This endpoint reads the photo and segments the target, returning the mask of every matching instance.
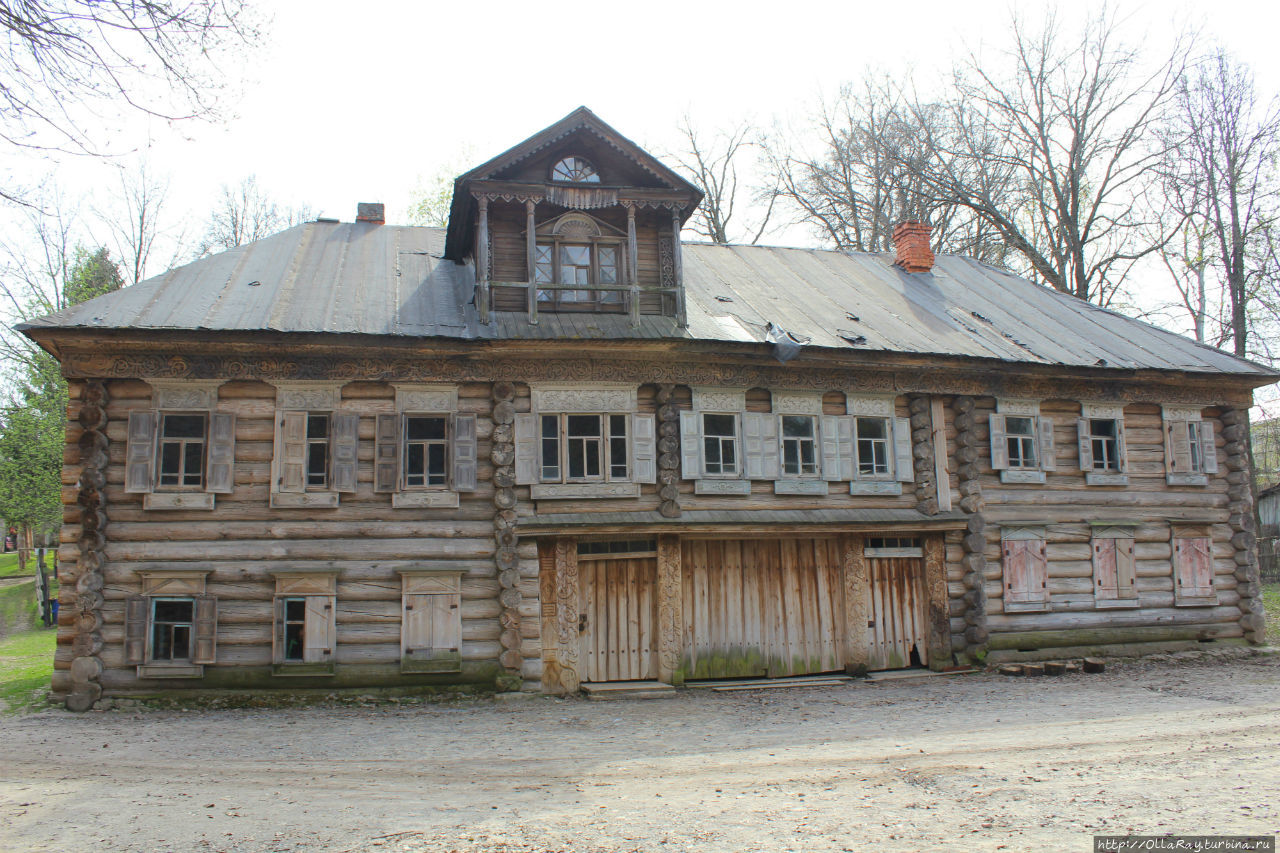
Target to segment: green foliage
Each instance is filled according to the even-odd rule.
[[[68,306],[79,304],[93,298],[119,289],[124,286],[124,281],[118,266],[112,261],[106,248],[100,248],[92,252],[79,246],[76,250],[73,265],[67,276],[64,286],[64,298]]]
[[[1262,584],[1262,597],[1265,611],[1266,629],[1266,637],[1269,645],[1280,645],[1280,583]]]
[[[442,173],[436,175],[415,192],[410,204],[408,218],[409,224],[442,227],[447,225],[453,190],[453,178]]]
[[[18,713],[37,708],[42,704],[51,680],[56,642],[56,630],[37,628],[0,640],[0,706],[9,713]]]

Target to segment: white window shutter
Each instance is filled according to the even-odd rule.
[[[303,659],[305,663],[326,662],[332,660],[336,634],[335,597],[323,595],[310,595],[305,598],[305,613]]]
[[[755,480],[772,480],[779,477],[778,416],[770,413],[746,412],[743,416],[743,429],[745,468],[745,478]]]
[[[1209,474],[1219,473],[1218,463],[1214,427],[1212,421],[1201,421],[1199,424],[1204,473]]]
[[[820,425],[822,442],[822,476],[825,481],[845,481],[852,480],[854,467],[852,439],[852,418],[847,416],[822,416]]]
[[[1005,415],[998,413],[992,413],[989,417],[989,430],[991,467],[996,471],[1009,469],[1009,461]]]
[[[690,411],[681,411],[680,416],[682,475],[683,479],[696,479],[701,476],[700,429],[700,419],[698,413]]]
[[[533,413],[516,414],[515,423],[515,475],[517,484],[525,485],[539,483],[540,464],[539,451],[539,417]]]
[[[452,455],[452,489],[458,492],[471,492],[477,489],[477,422],[475,414],[454,414],[452,421],[453,432]]]
[[[336,411],[331,415],[332,485],[333,490],[340,493],[354,493],[357,489],[359,426],[359,416],[356,412],[346,411]]]
[[[130,413],[129,417],[126,458],[125,493],[150,493],[153,489],[155,480],[154,471],[155,435],[158,419],[157,413],[153,411],[139,411]]]
[[[895,478],[901,482],[914,482],[914,470],[913,466],[911,428],[909,418],[892,418],[895,461]]]
[[[209,418],[208,464],[206,491],[219,494],[228,494],[232,492],[234,485],[235,414],[226,412],[211,412]]]
[[[1088,418],[1077,418],[1078,438],[1078,447],[1079,467],[1082,471],[1089,472],[1093,471],[1092,445],[1090,431],[1090,422]]]
[[[1116,423],[1117,447],[1117,463],[1119,472],[1123,473],[1127,473],[1127,457],[1125,433],[1123,419],[1117,418]]]
[[[653,414],[633,414],[631,421],[632,480],[637,483],[656,483],[656,422]]]
[[[278,473],[274,491],[285,493],[297,493],[305,491],[306,431],[308,412],[290,411],[280,413],[279,436],[276,451],[278,455]]]
[[[1054,425],[1052,419],[1041,416],[1036,418],[1038,434],[1038,452],[1041,470],[1048,471],[1056,471],[1056,449]]]
[[[376,420],[374,470],[374,493],[392,493],[398,491],[400,478],[400,458],[401,454],[400,433],[402,416],[398,414],[378,414]]]
[[[194,649],[192,664],[214,664],[216,660],[217,608],[217,598],[211,595],[199,595],[194,597]]]

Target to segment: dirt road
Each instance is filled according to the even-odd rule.
[[[75,851],[710,851],[910,851],[935,850],[1088,851],[1092,833],[1275,833],[1280,831],[1280,656],[1228,660],[1115,664],[1104,675],[1019,679],[987,674],[796,690],[722,693],[687,691],[675,699],[608,703],[543,699],[268,710],[50,712],[0,719],[0,849]]]

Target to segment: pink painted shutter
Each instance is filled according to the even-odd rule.
[[[401,414],[378,414],[376,420],[374,474],[374,492],[379,493],[390,493],[398,491],[400,472],[400,436]]]
[[[286,493],[299,493],[305,491],[306,429],[308,414],[304,412],[282,412],[280,418],[280,427],[279,466],[276,491]]]
[[[226,494],[233,492],[234,484],[235,414],[226,412],[214,412],[209,415],[208,473],[206,490],[211,493]]]
[[[359,415],[355,412],[345,411],[335,411],[331,417],[332,489],[340,493],[353,493],[357,491]]]
[[[1117,459],[1118,469],[1120,473],[1127,473],[1128,469],[1127,462],[1127,456],[1125,432],[1123,419],[1117,419],[1115,423],[1116,424],[1117,444]]]
[[[206,595],[194,596],[194,649],[192,664],[214,664],[216,660],[217,603],[216,596]]]
[[[1196,537],[1175,539],[1175,561],[1177,580],[1177,596],[1187,598],[1208,598],[1214,595],[1212,580],[1213,573],[1212,558],[1212,543],[1209,538]]]
[[[153,411],[130,412],[128,425],[126,459],[125,484],[125,493],[150,493],[153,489],[155,480],[154,473],[155,435],[158,418],[157,413]]]
[[[1135,544],[1132,538],[1115,540],[1115,549],[1117,588],[1117,597],[1121,599],[1133,599],[1137,597],[1136,588]]]
[[[993,412],[989,417],[989,426],[991,467],[995,470],[1004,470],[1009,468],[1008,446],[1006,436],[1006,424],[1005,415]]]
[[[1108,538],[1104,539],[1092,539],[1093,546],[1094,594],[1096,599],[1105,600],[1112,600],[1118,598],[1117,559],[1117,540]]]
[[[139,595],[134,595],[126,597],[125,620],[125,664],[136,665],[145,664],[149,598]]]
[[[1003,542],[1003,558],[1002,563],[1005,586],[1004,596],[1009,603],[1023,603],[1028,601],[1028,572],[1027,541],[1008,540]]]
[[[1029,568],[1028,576],[1029,600],[1041,602],[1046,602],[1050,599],[1047,591],[1047,543],[1043,540],[1032,540],[1027,543],[1028,562]]]

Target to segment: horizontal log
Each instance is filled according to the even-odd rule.
[[[289,561],[271,560],[201,561],[200,569],[209,569],[208,582],[229,584],[255,580],[265,584],[275,584],[268,571],[339,571],[339,581],[391,580],[399,584],[399,570],[441,570],[462,572],[464,576],[478,578],[496,576],[496,567],[492,558],[471,559],[409,560],[329,560],[325,559]],[[161,571],[173,568],[173,561],[110,561],[104,569],[104,578],[111,583],[123,583],[137,580],[137,571]]]
[[[1087,629],[1106,627],[1145,627],[1169,625],[1179,626],[1236,623],[1240,617],[1239,609],[1233,606],[1199,607],[1194,608],[1152,607],[1130,610],[1097,610],[1082,612],[1058,612],[1003,614],[992,608],[999,603],[993,600],[988,602],[988,627],[991,632],[1033,633],[1041,631]]]
[[[985,659],[987,664],[1021,661],[1036,661],[1097,656],[1117,656],[1132,657],[1192,650],[1200,650],[1245,644],[1241,637],[1243,633],[1233,633],[1229,627],[1223,626],[1220,630],[1214,629],[1215,636],[1199,640],[1182,640],[1159,642],[1146,642],[1100,645],[1053,647],[1029,651],[1002,650],[989,652]]]
[[[1232,626],[1224,626],[1222,631],[1216,630],[1210,625],[1160,625],[1156,626],[1118,626],[1055,631],[1039,631],[1015,633],[992,632],[988,646],[992,651],[1047,648],[1053,647],[1106,645],[1132,643],[1182,641],[1208,639],[1232,635]],[[1234,626],[1234,631],[1239,631],[1238,626]]]
[[[113,542],[168,541],[208,541],[244,539],[317,540],[358,538],[365,539],[400,539],[404,538],[493,540],[494,530],[491,520],[446,521],[368,520],[347,520],[342,516],[312,520],[289,520],[267,519],[259,521],[214,520],[192,521],[169,521],[163,515],[148,522],[124,522],[112,520],[108,536]]]
[[[358,555],[371,560],[436,559],[450,558],[473,559],[491,557],[496,547],[494,541],[402,538],[378,539],[349,539],[338,538],[319,540],[250,540],[203,542],[197,547],[185,542],[108,542],[106,550],[108,559],[126,561],[178,561],[248,559],[334,559]]]

